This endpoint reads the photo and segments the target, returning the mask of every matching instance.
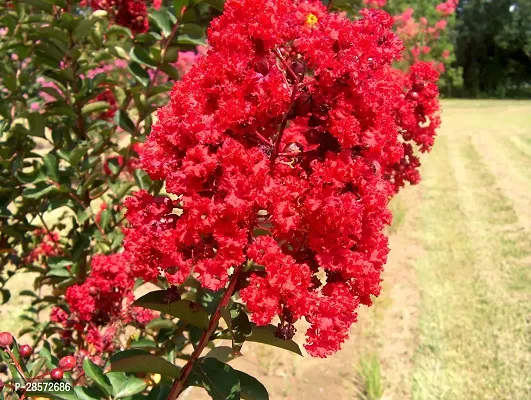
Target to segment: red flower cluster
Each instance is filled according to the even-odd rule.
[[[95,10],[104,10],[108,12],[111,19],[121,26],[128,27],[134,33],[144,33],[148,31],[149,27],[149,23],[146,4],[145,0],[90,0],[90,6]]]
[[[34,231],[35,237],[38,243],[28,255],[25,259],[25,263],[32,263],[36,261],[41,257],[53,257],[62,254],[59,241],[60,237],[58,232],[52,232],[48,233],[47,229],[41,228],[43,229],[37,229]]]
[[[113,350],[113,341],[117,332],[122,326],[134,320],[142,325],[154,318],[154,314],[149,310],[138,309],[130,306],[134,300],[133,288],[134,284],[134,279],[131,273],[130,258],[125,252],[113,255],[97,255],[93,257],[91,264],[91,273],[83,284],[71,286],[66,292],[66,301],[69,307],[70,314],[59,308],[52,309],[51,321],[63,324],[64,329],[62,337],[66,339],[72,336],[72,330],[76,330],[80,334],[86,334],[87,340],[99,352]]]
[[[95,101],[104,101],[109,103],[110,108],[100,114],[100,118],[106,120],[111,120],[114,116],[118,108],[118,104],[117,103],[116,98],[112,90],[107,87],[95,98]]]
[[[213,22],[208,37],[212,48],[174,88],[169,105],[159,110],[158,119],[141,155],[142,163],[153,179],[165,180],[167,191],[177,197],[154,197],[142,190],[126,201],[131,228],[126,230],[125,247],[132,255],[133,275],[152,281],[163,273],[171,284],[181,284],[190,274],[212,291],[225,287],[232,267],[245,262],[251,267],[244,274],[240,293],[256,324],[268,324],[276,314],[281,320],[277,334],[286,339],[293,335],[295,321],[303,317],[310,323],[305,348],[311,355],[324,357],[338,350],[355,318],[358,304],[371,305],[371,297],[379,294],[382,269],[389,249],[383,229],[392,219],[386,203],[405,181],[418,182],[418,159],[414,157],[412,144],[418,144],[422,152],[430,149],[438,123],[437,74],[428,63],[415,65],[407,75],[391,67],[399,57],[404,46],[391,30],[393,19],[386,13],[375,9],[362,11],[362,18],[352,21],[339,14],[330,14],[318,0],[227,0],[224,14]]]

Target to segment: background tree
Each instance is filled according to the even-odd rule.
[[[457,17],[457,64],[463,67],[465,93],[474,97],[487,95],[501,97],[526,91],[529,95],[529,86],[531,79],[531,0],[500,0],[496,1],[480,0],[467,0],[461,1]]]

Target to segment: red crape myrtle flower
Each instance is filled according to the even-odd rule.
[[[70,314],[59,308],[53,308],[50,320],[62,324],[65,329],[62,334],[65,339],[70,337],[73,329],[87,334],[87,340],[97,352],[112,351],[117,331],[126,324],[133,321],[143,326],[155,317],[154,313],[150,310],[140,310],[136,307],[131,307],[134,300],[133,288],[135,283],[131,272],[130,257],[126,252],[112,255],[94,255],[91,264],[91,273],[83,284],[71,286],[66,292],[66,301],[69,307]]]
[[[95,10],[104,10],[108,12],[111,20],[122,26],[127,27],[134,33],[146,33],[149,29],[149,24],[146,0],[90,0],[90,6]]]
[[[191,274],[205,287],[216,291],[224,287],[234,266],[249,262],[253,266],[243,274],[240,294],[256,324],[269,324],[276,315],[281,319],[277,335],[286,339],[293,337],[295,321],[304,317],[310,324],[305,347],[312,356],[326,357],[339,349],[355,319],[358,304],[371,305],[371,296],[379,295],[382,270],[389,250],[384,227],[392,221],[387,201],[406,182],[418,182],[418,160],[413,153],[413,145],[429,151],[438,125],[437,75],[429,64],[417,64],[406,74],[391,67],[404,48],[392,30],[393,18],[378,9],[362,10],[360,19],[352,21],[341,15],[328,12],[320,1],[266,0],[227,0],[223,15],[213,22],[207,37],[212,48],[175,86],[169,104],[158,112],[158,120],[142,151],[141,162],[153,179],[164,180],[171,197],[154,197],[142,190],[126,201],[131,228],[126,230],[125,249],[131,253],[133,275],[151,281],[163,274],[170,284],[181,284]]]

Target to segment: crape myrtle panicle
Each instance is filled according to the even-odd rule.
[[[89,0],[89,6],[95,10],[104,10],[108,12],[111,19],[119,25],[129,28],[134,34],[147,32],[149,28],[149,24],[147,6],[145,0]],[[160,2],[153,1],[155,8],[160,8]]]
[[[312,356],[325,357],[337,351],[357,317],[358,304],[371,305],[371,296],[379,295],[382,270],[389,250],[384,228],[392,219],[387,202],[406,182],[417,183],[419,162],[414,150],[429,151],[439,122],[436,79],[437,74],[428,63],[415,64],[407,74],[393,68],[392,63],[400,57],[404,45],[391,30],[393,18],[378,9],[362,10],[360,18],[352,21],[339,14],[331,13],[318,1],[268,0],[227,0],[223,15],[213,21],[207,36],[212,49],[174,87],[169,104],[158,111],[158,119],[140,156],[144,167],[153,179],[164,180],[170,197],[155,197],[142,190],[126,201],[128,219],[131,227],[126,230],[125,248],[131,255],[132,274],[150,282],[163,275],[170,284],[181,284],[190,274],[205,287],[216,291],[226,286],[232,266],[249,264],[238,290],[255,323],[263,326],[279,316],[278,336],[288,340],[295,333],[294,323],[301,318],[309,322],[305,347]]]
[[[151,310],[131,306],[134,300],[134,279],[130,265],[130,256],[126,252],[112,255],[94,255],[91,264],[91,273],[84,283],[69,287],[66,293],[66,300],[70,313],[66,312],[62,309],[57,307],[53,309],[50,317],[51,321],[61,324],[63,328],[61,334],[64,339],[70,339],[74,331],[79,335],[85,335],[95,354],[114,350],[114,342],[117,332],[127,324],[134,322],[142,327],[156,316]]]

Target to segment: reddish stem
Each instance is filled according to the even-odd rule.
[[[172,400],[176,399],[183,390],[187,380],[193,368],[194,363],[200,356],[202,352],[209,342],[210,338],[217,328],[221,315],[221,309],[228,305],[230,298],[234,291],[239,278],[239,275],[243,267],[243,264],[236,266],[232,275],[228,286],[223,296],[211,318],[207,329],[203,334],[198,345],[182,370],[179,378],[175,380],[170,393],[167,399]]]
[[[297,76],[284,59],[282,55],[278,49],[275,49],[274,52],[286,69],[293,79],[294,83],[292,91],[290,100],[290,104],[285,114],[281,123],[277,139],[276,139],[273,150],[270,157],[271,167],[272,168],[274,167],[274,163],[280,152],[280,147],[282,140],[283,135],[288,122],[288,118],[293,108],[296,95],[298,91],[299,85],[301,78]]]
[[[6,351],[8,353],[16,368],[19,373],[24,380],[26,379],[24,372],[15,356],[9,348],[7,346]]]

